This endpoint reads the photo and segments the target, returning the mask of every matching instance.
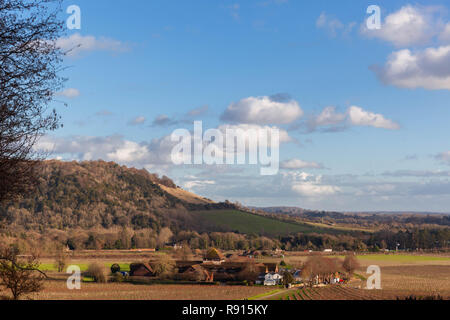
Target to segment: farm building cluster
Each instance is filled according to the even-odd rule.
[[[272,262],[260,262],[252,257],[255,253],[245,253],[239,257],[233,256],[226,257],[219,251],[214,249],[202,260],[178,260],[174,261],[172,279],[177,280],[204,282],[224,282],[245,281],[245,282],[259,285],[272,286],[296,283],[306,283],[315,284],[324,283],[333,284],[341,282],[341,275],[337,272],[331,272],[325,275],[315,275],[306,279],[302,278],[302,269],[289,267]],[[130,265],[130,271],[129,275],[133,277],[151,277],[156,278],[158,274],[157,266],[151,263],[134,263]],[[284,277],[288,277],[290,281],[283,281]]]

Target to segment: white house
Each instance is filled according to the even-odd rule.
[[[267,273],[264,278],[264,285],[266,286],[270,286],[282,284],[281,283],[283,277],[281,275],[277,273]]]

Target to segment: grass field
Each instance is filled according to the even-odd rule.
[[[42,263],[39,268],[41,271],[48,272],[53,272],[57,271],[57,269],[54,265],[53,263]],[[85,262],[80,263],[75,261],[71,262],[70,261],[70,265],[76,265],[80,267],[81,271],[87,271],[89,266],[89,263]],[[129,272],[130,268],[129,267],[130,263],[119,263],[120,269],[122,271]],[[105,268],[110,269],[114,262],[100,262],[100,264],[105,266]]]
[[[330,233],[339,233],[351,231],[349,229],[337,229],[320,227],[304,223],[286,222],[270,218],[236,210],[213,210],[207,211],[190,212],[193,214],[223,230],[230,231],[236,231],[240,233],[252,234],[253,233],[266,234],[272,236],[284,235],[294,233],[312,233],[310,232],[323,233],[325,232]]]

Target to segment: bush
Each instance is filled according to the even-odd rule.
[[[355,270],[359,268],[360,266],[360,265],[355,255],[353,254],[348,254],[350,255],[346,255],[342,266],[344,270],[348,273],[349,276],[352,276]]]
[[[173,273],[175,269],[176,263],[170,256],[166,255],[162,256],[157,260],[155,261],[150,261],[150,264],[155,274],[155,276],[162,278],[169,278]]]
[[[115,274],[114,272],[113,279],[112,277],[111,281],[114,282],[120,283],[127,279],[119,272],[116,272]]]
[[[94,279],[94,282],[101,283],[105,283],[107,282],[107,278],[105,270],[105,268],[101,265],[97,263],[93,263],[91,264],[90,264],[86,273],[86,276],[91,277]]]

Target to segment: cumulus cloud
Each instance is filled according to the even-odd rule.
[[[168,168],[173,166],[172,151],[179,141],[172,141],[171,135],[164,136],[160,138],[155,138],[149,141],[139,142],[128,140],[119,135],[102,137],[82,136],[59,137],[51,136],[43,136],[35,146],[35,150],[39,152],[49,153],[54,156],[61,157],[68,160],[77,160],[82,161],[97,160],[114,161],[122,164],[148,168],[161,167]],[[225,160],[227,154],[237,155],[237,149],[232,149],[224,145],[219,145],[218,142],[196,141],[192,134],[191,139],[192,152],[197,147],[204,149],[208,143],[216,147],[217,154],[222,155]],[[248,133],[247,129],[266,130],[270,131],[274,127],[250,125],[241,125],[229,126],[226,125],[216,128],[225,135],[227,129],[240,129],[244,131],[244,135]],[[291,139],[285,130],[280,129],[280,143],[290,142]],[[180,152],[179,156],[183,163],[184,152]],[[248,147],[248,137],[246,137],[246,147]],[[267,141],[269,147],[271,146],[270,139]],[[194,156],[191,152],[191,160]]]
[[[257,124],[261,125],[276,124],[287,124],[292,122],[299,118],[303,115],[303,111],[297,102],[293,100],[285,101],[280,101],[271,97],[265,96],[260,97],[248,97],[230,105],[228,107],[221,117],[222,121],[229,121],[237,123]]]
[[[443,46],[436,48],[429,48],[413,52],[408,49],[401,50],[393,53],[390,55],[384,67],[380,67],[376,66],[372,68],[378,77],[383,83],[399,87],[412,89],[417,88],[422,88],[430,90],[439,90],[443,89],[450,90],[450,46]]]
[[[113,39],[103,37],[97,38],[94,36],[86,35],[88,36],[83,36],[78,33],[76,33],[68,37],[63,37],[56,40],[56,46],[66,53],[67,57],[77,57],[85,52],[99,51],[120,52],[128,51],[129,49],[125,44],[120,41]]]
[[[216,182],[212,180],[196,180],[192,181],[188,181],[183,184],[184,188],[185,188],[190,191],[193,191],[194,189],[203,188],[216,184]]]
[[[178,123],[179,122],[175,120],[166,115],[160,115],[156,117],[152,123],[152,126],[156,127],[157,126],[169,126],[174,125]]]
[[[335,131],[344,129],[351,126],[365,126],[392,130],[396,130],[400,128],[399,124],[391,120],[387,119],[381,114],[374,113],[357,106],[350,106],[345,113],[340,113],[336,111],[336,107],[332,106],[325,108],[318,116],[311,118],[308,124],[310,132],[320,128],[325,128],[324,131]]]
[[[57,96],[62,96],[71,99],[75,98],[79,96],[80,96],[80,92],[78,89],[72,88],[68,88],[64,90],[55,94]]]
[[[309,162],[298,159],[292,159],[281,162],[280,167],[282,169],[293,170],[310,168],[311,169],[324,169],[323,165],[315,162]]]
[[[146,119],[144,116],[139,116],[135,118],[130,121],[129,124],[130,125],[134,126],[139,125],[145,123]]]
[[[438,11],[437,7],[416,6],[406,5],[397,11],[386,16],[385,20],[380,29],[369,30],[364,23],[362,27],[362,33],[368,37],[381,39],[381,40],[389,42],[398,47],[404,47],[412,45],[425,44],[431,41],[433,37],[437,35],[442,25],[436,15]]]
[[[340,192],[341,190],[339,187],[332,185],[322,183],[322,176],[319,175],[317,176],[304,172],[294,172],[292,173],[283,173],[284,178],[291,181],[291,187],[292,191],[301,196],[306,197],[317,197],[333,195]]]
[[[60,155],[67,154],[78,160],[96,160],[101,159],[109,161],[113,161],[128,162],[142,159],[145,154],[145,146],[142,146],[134,142],[125,140],[122,136],[114,135],[116,136],[102,137],[98,137],[76,136],[68,138],[60,138],[49,136],[42,137],[38,142],[35,147],[36,150],[45,152],[49,152]]]
[[[395,130],[401,128],[398,124],[386,118],[382,115],[363,110],[362,108],[355,106],[351,106],[348,111],[348,116],[351,124],[358,126],[369,126],[377,128],[382,128],[391,130]]]
[[[34,147],[36,151],[48,153],[55,156],[62,157],[63,159],[83,161],[99,160],[112,161],[131,166],[145,167],[166,166],[172,164],[170,155],[174,144],[168,136],[158,139],[154,139],[149,142],[142,142],[140,143],[128,140],[119,135],[103,137],[79,136],[64,137],[46,136],[42,137]]]
[[[283,143],[293,142],[294,140],[289,134],[286,130],[279,128],[275,126],[262,126],[250,124],[240,124],[236,125],[220,125],[218,128],[225,136],[227,129],[234,131],[242,130],[242,131],[246,141],[246,144],[248,144],[249,134],[252,130],[256,132],[262,131],[266,132],[270,134],[271,130],[277,129],[279,132],[279,139],[280,144]],[[268,139],[268,144],[270,147],[270,139]]]
[[[345,114],[336,112],[336,107],[332,106],[331,106],[324,108],[324,109],[314,120],[314,124],[318,126],[325,126],[336,125],[341,123],[346,120],[346,116]]]
[[[442,31],[439,36],[439,40],[443,43],[446,44],[450,44],[450,23],[447,23]]]

